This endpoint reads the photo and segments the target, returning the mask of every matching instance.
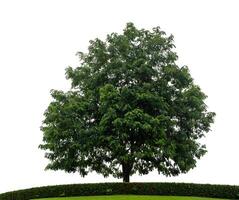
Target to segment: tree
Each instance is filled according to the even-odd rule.
[[[45,117],[41,129],[43,133],[43,143],[39,147],[46,151],[45,157],[51,161],[45,169],[62,170],[69,172],[79,172],[83,177],[91,171],[95,171],[106,177],[110,175],[119,178],[123,178],[123,182],[129,182],[130,176],[137,172],[141,175],[146,174],[155,169],[167,176],[173,176],[187,172],[196,166],[196,161],[206,153],[206,147],[198,141],[210,130],[210,126],[213,121],[215,113],[207,111],[207,107],[204,101],[206,96],[201,90],[199,86],[195,85],[187,67],[179,67],[176,63],[178,57],[174,51],[173,36],[168,36],[158,27],[151,30],[137,29],[133,23],[128,23],[122,34],[113,33],[108,35],[105,41],[97,39],[91,41],[87,53],[79,52],[80,66],[74,69],[70,66],[66,70],[66,78],[71,80],[71,89],[66,92],[55,90],[50,91],[53,99],[45,113]]]

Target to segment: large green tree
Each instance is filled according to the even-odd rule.
[[[79,52],[80,66],[74,69],[70,66],[66,70],[66,78],[71,80],[72,88],[66,92],[55,90],[51,92],[53,100],[45,112],[45,117],[41,129],[43,133],[43,143],[40,148],[46,150],[46,156],[50,161],[46,168],[54,170],[64,170],[68,172],[79,172],[83,177],[91,171],[95,171],[105,176],[112,175],[118,178],[123,178],[123,182],[129,182],[130,175],[135,173],[146,174],[155,169],[160,173],[169,176],[187,172],[196,166],[196,161],[207,152],[205,146],[198,141],[209,131],[215,114],[207,111],[205,100],[206,96],[201,90],[199,86],[194,84],[187,67],[179,67],[176,63],[178,57],[174,50],[173,35],[168,36],[158,27],[151,30],[137,29],[132,23],[128,23],[122,34],[113,33],[108,35],[105,41],[97,39],[91,41],[87,53]]]

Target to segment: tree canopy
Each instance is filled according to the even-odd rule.
[[[176,53],[172,34],[168,36],[158,27],[151,30],[137,29],[133,23],[128,23],[122,34],[114,33],[107,35],[105,41],[98,39],[90,41],[87,53],[79,52],[80,66],[75,68],[70,67],[66,68],[66,78],[71,81],[71,89],[65,92],[52,89],[51,94],[53,99],[45,112],[45,117],[41,129],[43,133],[43,143],[39,147],[46,150],[45,157],[51,160],[45,169],[62,170],[69,172],[79,172],[83,177],[93,170],[107,177],[111,175],[118,178],[123,178],[123,182],[129,182],[130,175],[137,173],[146,174],[155,169],[160,173],[169,176],[185,173],[196,166],[196,161],[206,153],[206,147],[198,141],[210,130],[210,126],[213,121],[215,113],[207,111],[207,106],[205,102],[206,96],[194,82],[186,66],[179,67],[176,63],[178,57]]]

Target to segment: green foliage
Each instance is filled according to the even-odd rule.
[[[91,40],[87,53],[79,52],[80,66],[74,69],[69,66],[66,70],[66,78],[71,81],[72,87],[70,91],[66,92],[52,90],[51,94],[53,99],[46,111],[42,127],[43,134],[43,143],[40,148],[46,150],[46,156],[50,161],[46,169],[63,170],[67,172],[79,172],[83,177],[92,170],[107,176],[112,175],[118,178],[122,177],[125,182],[129,182],[129,176],[135,173],[146,174],[155,169],[160,173],[169,176],[187,172],[196,166],[196,161],[206,153],[206,147],[197,141],[209,130],[215,114],[207,111],[207,107],[204,101],[206,96],[201,90],[199,86],[195,85],[187,67],[180,67],[176,64],[177,56],[174,51],[173,36],[168,37],[157,27],[150,31],[142,29],[138,30],[132,23],[128,23],[122,34],[113,33],[108,35],[105,42],[99,39]]]
[[[108,195],[130,194],[139,195],[156,195],[179,196],[189,196],[208,197],[217,198],[234,199],[238,199],[239,190],[239,186],[220,185],[198,184],[176,183],[100,183],[96,184],[82,184],[66,185],[50,186],[34,188],[29,189],[10,192],[0,194],[0,200],[28,200],[38,198],[59,197],[82,196]]]
[[[190,197],[180,196],[182,197],[176,196],[162,196],[154,195],[156,196],[148,195],[110,195],[106,196],[97,196],[79,197],[65,197],[64,200],[127,200],[125,199],[130,200],[227,200],[225,199],[208,198],[202,197]],[[48,199],[48,198],[46,199],[38,199],[41,200],[62,200],[62,198],[52,198]]]

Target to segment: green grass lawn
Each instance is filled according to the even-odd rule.
[[[211,198],[193,197],[185,197],[167,196],[148,196],[140,195],[142,196],[136,195],[113,195],[111,196],[91,196],[73,197],[67,197],[55,198],[37,199],[40,200],[216,200],[215,198]],[[222,200],[224,199],[219,199]]]

